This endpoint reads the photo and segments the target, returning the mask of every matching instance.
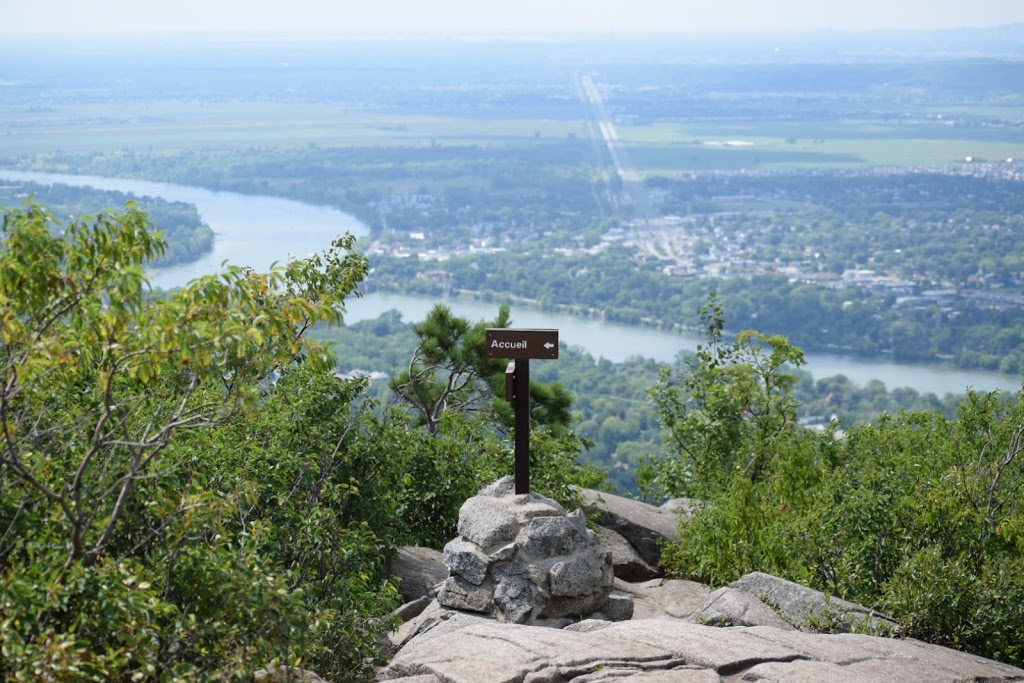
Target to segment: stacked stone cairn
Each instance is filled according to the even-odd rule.
[[[609,598],[614,583],[612,554],[597,542],[595,532],[588,530],[582,509],[568,514],[557,502],[537,494],[514,494],[514,479],[507,477],[487,487],[466,502],[460,510],[458,526],[459,537],[446,544],[443,555],[450,572],[437,595],[438,602],[445,607],[489,614],[502,622],[521,624],[540,624],[593,617],[617,621],[631,618],[632,602],[627,598]]]

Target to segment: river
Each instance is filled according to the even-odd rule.
[[[216,234],[212,252],[196,262],[153,270],[150,277],[153,287],[168,288],[183,286],[197,276],[218,272],[224,261],[265,271],[273,264],[286,262],[290,257],[303,257],[327,247],[334,238],[348,232],[362,237],[368,234],[367,227],[350,215],[332,208],[273,197],[214,191],[196,187],[128,179],[118,179],[95,176],[10,171],[0,170],[0,180],[18,180],[46,184],[64,184],[74,186],[89,186],[102,189],[189,203],[196,206],[202,218]]]
[[[279,198],[213,191],[194,187],[144,181],[87,176],[0,170],[0,179],[94,187],[194,204],[204,220],[216,233],[213,252],[195,263],[153,271],[150,278],[154,286],[166,288],[183,285],[196,276],[219,271],[223,261],[265,270],[272,264],[324,249],[334,237],[347,231],[362,237],[369,232],[356,218],[335,209]],[[557,328],[562,342],[580,348],[594,356],[618,362],[632,356],[643,356],[666,362],[673,361],[680,351],[693,350],[701,339],[660,330],[622,325],[526,308],[512,308],[513,326],[531,328]],[[961,393],[969,386],[981,391],[1000,390],[1015,393],[1021,386],[1021,378],[995,373],[959,370],[942,366],[898,363],[882,360],[865,360],[841,355],[808,353],[806,369],[817,379],[841,374],[862,385],[875,378],[884,382],[887,388],[910,387],[922,393]],[[390,309],[399,310],[406,321],[422,320],[436,301],[431,298],[375,293],[347,302],[346,320],[351,323],[373,318]],[[475,319],[492,319],[497,311],[497,305],[462,299],[447,302],[458,314]]]
[[[512,308],[513,327],[558,329],[560,342],[579,347],[594,356],[620,362],[632,356],[642,356],[665,362],[673,362],[681,351],[693,351],[702,338],[649,328],[631,326],[524,308]],[[997,390],[1015,392],[1021,387],[1021,380],[1012,376],[921,364],[904,364],[882,360],[867,360],[837,354],[807,353],[805,368],[817,379],[841,374],[862,385],[873,379],[882,380],[888,389],[910,387],[922,393],[932,392],[941,397],[946,393],[963,393],[968,385],[979,391]],[[345,320],[349,323],[375,318],[382,312],[391,309],[401,311],[404,321],[422,320],[437,301],[429,298],[397,294],[374,293],[348,302]],[[475,319],[494,319],[499,304],[462,299],[445,301],[458,315]]]

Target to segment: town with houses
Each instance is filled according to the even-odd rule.
[[[682,279],[745,277],[765,274],[784,275],[794,282],[834,289],[855,289],[895,295],[897,305],[934,304],[947,305],[959,298],[983,307],[1024,308],[1024,293],[1008,290],[979,272],[960,282],[930,278],[901,276],[867,267],[848,268],[837,271],[823,267],[824,255],[818,252],[765,258],[762,241],[744,229],[741,213],[723,211],[710,214],[681,216],[665,215],[649,218],[623,220],[589,243],[582,237],[571,238],[567,244],[553,245],[550,231],[541,235],[549,240],[539,246],[532,234],[528,242],[507,226],[475,226],[468,232],[489,237],[471,236],[457,244],[452,235],[441,235],[419,226],[405,231],[393,225],[366,250],[369,257],[414,258],[423,264],[416,277],[444,285],[451,281],[451,275],[444,267],[444,262],[455,257],[475,257],[524,248],[543,248],[563,256],[596,255],[614,246],[632,250],[636,257],[660,262],[662,273]],[[1024,184],[1024,163],[1009,159],[1001,163],[984,163],[968,158],[960,165],[935,169],[867,169],[845,172],[851,175],[876,173],[886,175],[933,172],[991,178]],[[377,211],[382,218],[397,211],[413,209],[425,216],[437,208],[439,200],[429,195],[396,194],[380,203]],[[771,172],[744,171],[743,176],[764,175]],[[740,198],[758,202],[758,198]],[[813,175],[822,171],[806,171]]]

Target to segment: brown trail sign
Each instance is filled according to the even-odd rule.
[[[529,493],[529,443],[530,421],[529,380],[529,359],[558,359],[558,329],[525,329],[489,328],[484,331],[488,357],[517,359],[506,368],[506,397],[515,406],[515,490],[517,494]]]
[[[493,358],[540,359],[557,359],[559,350],[558,341],[558,329],[523,329],[489,328],[485,331],[488,356]]]

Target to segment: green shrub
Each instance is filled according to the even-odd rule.
[[[83,218],[59,229],[46,211],[32,204],[5,214],[0,249],[0,622],[3,626],[0,679],[20,681],[246,680],[257,667],[314,660],[336,673],[365,678],[365,657],[376,655],[395,592],[378,578],[387,553],[366,518],[389,509],[352,502],[353,472],[321,468],[330,459],[308,457],[299,432],[283,436],[300,413],[312,425],[322,413],[342,415],[358,389],[322,380],[333,368],[329,354],[302,334],[317,322],[339,322],[341,304],[365,272],[366,261],[351,252],[352,238],[337,241],[333,249],[262,276],[236,267],[159,299],[146,294],[142,268],[165,248],[145,216],[129,204],[124,213]],[[308,381],[305,404],[275,415],[289,424],[261,425],[268,378],[291,370]],[[245,424],[261,436],[255,441],[231,441],[227,433]],[[282,437],[268,449],[262,439],[272,432]]]
[[[722,586],[751,571],[765,571],[889,614],[901,623],[899,633],[1019,665],[1024,659],[1024,501],[1024,392],[1006,402],[996,395],[970,393],[954,420],[938,412],[903,413],[850,431],[843,439],[797,430],[784,417],[790,405],[789,383],[768,378],[779,366],[763,362],[788,348],[769,338],[746,335],[724,348],[716,318],[712,316],[712,346],[699,356],[681,386],[664,379],[656,392],[669,434],[670,452],[663,463],[654,463],[648,482],[686,486],[666,493],[703,492],[704,502],[661,556],[670,573]],[[776,347],[770,356],[742,345],[755,337]],[[775,414],[774,429],[763,430],[764,416]]]

